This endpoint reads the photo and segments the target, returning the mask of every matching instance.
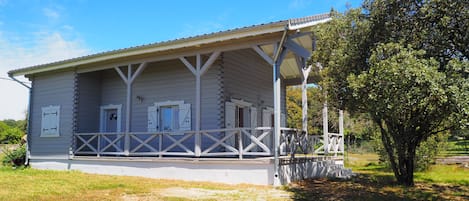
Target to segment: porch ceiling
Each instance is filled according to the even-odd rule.
[[[295,55],[292,51],[288,51],[281,65],[280,72],[281,70],[281,75],[286,79],[290,79],[301,78],[301,73],[297,65]],[[299,45],[308,50],[310,54],[312,53],[312,49],[313,49],[312,45],[313,41],[312,36],[311,34],[307,34],[302,36],[292,39],[294,41]],[[274,49],[277,48],[273,45],[264,45],[260,47],[263,51],[269,55],[273,55]]]

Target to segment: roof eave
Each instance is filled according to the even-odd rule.
[[[194,37],[175,40],[172,41],[124,49],[117,50],[85,56],[57,62],[23,68],[12,70],[8,72],[9,76],[18,76],[39,73],[73,67],[93,63],[137,55],[172,50],[182,48],[197,46],[235,39],[283,31],[286,25],[286,22],[278,22],[280,23],[271,24],[255,27],[251,27],[244,29],[211,34]]]
[[[307,23],[296,25],[290,25],[289,23],[288,28],[290,30],[297,30],[302,29],[307,27],[311,27],[318,24],[325,23],[333,19],[331,18],[325,18],[327,19],[317,20],[319,21],[314,21]]]
[[[202,45],[211,44],[235,39],[239,39],[278,32],[282,32],[285,30],[301,30],[331,20],[331,17],[327,14],[315,16],[323,19],[311,19],[311,21],[303,23],[296,23],[289,20],[280,21],[272,23],[242,28],[219,32],[192,37],[173,40],[128,48],[121,49],[74,58],[56,62],[22,68],[9,71],[8,75],[12,77],[24,75],[30,75],[38,73],[76,67],[96,63],[130,57],[138,55],[155,53],[191,47],[198,47]]]

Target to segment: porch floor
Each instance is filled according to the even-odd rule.
[[[274,156],[265,157],[261,157],[245,158],[241,159],[237,157],[199,157],[201,158],[193,157],[136,157],[114,156],[102,156],[98,157],[94,156],[75,156],[70,160],[78,160],[101,161],[119,161],[152,162],[170,162],[193,163],[233,163],[264,164],[274,164]],[[307,160],[312,162],[328,160],[343,160],[343,156],[296,156],[293,158],[290,156],[279,156],[280,164],[286,164],[291,163],[295,161]]]

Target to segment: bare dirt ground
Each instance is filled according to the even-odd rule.
[[[219,190],[211,189],[193,188],[171,187],[172,188],[160,189],[156,190],[151,193],[147,194],[133,195],[125,195],[121,198],[126,201],[155,200],[224,200],[291,200],[291,193],[283,190],[273,188],[261,190],[252,188],[251,190],[250,188],[239,190]]]
[[[452,157],[437,158],[436,162],[440,164],[469,164],[469,156],[450,156]]]

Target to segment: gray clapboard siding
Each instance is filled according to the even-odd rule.
[[[109,69],[101,72],[101,102],[98,107],[112,104],[115,105],[122,105],[120,121],[121,121],[121,131],[125,131],[125,125],[126,113],[125,115],[126,107],[126,86],[124,82],[118,74],[114,69]],[[99,132],[99,126],[97,130]]]
[[[156,102],[173,101],[182,101],[191,104],[191,117],[192,129],[195,129],[195,77],[178,59],[169,61],[153,63],[149,64],[143,72],[135,81],[133,85],[132,104],[132,114],[131,131],[147,131],[147,108]],[[218,108],[219,90],[217,75],[219,68],[217,62],[202,76],[201,83],[201,129],[211,129],[218,128],[219,124]],[[140,103],[135,96],[140,96],[145,99]]]
[[[78,132],[84,133],[95,132],[99,131],[99,121],[101,98],[101,81],[100,72],[91,72],[91,73],[78,74],[78,97],[77,120]]]
[[[191,117],[192,129],[195,129],[195,76],[178,60],[170,60],[161,62],[149,63],[145,69],[135,81],[132,86],[131,131],[136,132],[147,132],[148,107],[152,105],[156,102],[173,101],[181,101],[191,104]],[[209,70],[202,76],[201,85],[202,100],[201,101],[201,129],[212,129],[219,128],[220,122],[219,102],[220,90],[218,75],[219,75],[219,65],[216,61]],[[97,107],[110,104],[122,104],[121,124],[122,126],[121,130],[125,131],[125,124],[126,88],[124,83],[114,69],[102,71],[100,88],[101,94],[101,101]],[[97,103],[92,100],[87,100],[87,102],[79,107],[85,107],[88,102],[90,105],[88,111]],[[193,147],[193,143],[188,140],[185,144],[189,147]],[[137,101],[137,96],[143,97],[143,102]],[[203,140],[202,143],[211,143],[207,140]],[[210,146],[207,144],[202,147]],[[97,91],[93,91],[91,95]],[[167,140],[168,144],[171,141]]]
[[[244,49],[224,53],[224,90],[225,100],[230,100],[231,98],[242,99],[253,104],[258,110],[257,116],[258,125],[261,125],[262,110],[261,109],[265,107],[274,107],[273,98],[273,82],[272,77],[273,73],[272,66],[264,61],[253,49]],[[282,83],[281,96],[281,100],[282,112],[285,112],[285,85]]]
[[[71,144],[73,132],[73,108],[74,86],[74,72],[70,71],[65,72],[59,72],[37,75],[32,78],[32,107],[30,123],[31,127],[30,146],[32,158],[41,157],[68,158],[69,148]],[[56,137],[40,137],[41,129],[42,108],[50,105],[60,105],[60,136]]]

